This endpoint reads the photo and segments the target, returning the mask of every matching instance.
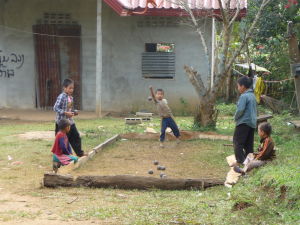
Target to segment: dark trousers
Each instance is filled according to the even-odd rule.
[[[79,157],[83,156],[84,153],[82,149],[81,148],[81,138],[79,133],[77,129],[75,124],[72,124],[69,133],[67,135],[69,142],[77,156]],[[57,123],[55,126],[55,136],[59,130],[58,127]]]
[[[238,163],[243,163],[249,153],[253,153],[254,139],[254,135],[255,129],[245,124],[240,124],[242,125],[238,125],[235,129],[233,140],[235,155],[236,159]]]
[[[167,128],[167,127],[171,128],[172,131],[175,136],[178,137],[180,136],[180,133],[176,123],[175,122],[172,117],[167,117],[169,118],[163,118],[161,124],[161,131],[160,140],[162,143],[165,139],[165,132]]]

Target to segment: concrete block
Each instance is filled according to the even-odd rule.
[[[153,115],[153,113],[137,112],[136,111],[136,116],[143,117],[152,117]]]
[[[141,124],[142,122],[142,118],[125,118],[125,123],[128,124],[133,125],[137,124]]]

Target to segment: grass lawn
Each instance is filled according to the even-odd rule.
[[[300,140],[300,133],[286,123],[290,120],[295,119],[292,115],[284,114],[270,120],[274,128],[273,137],[277,147],[277,159],[263,168],[255,170],[231,189],[221,186],[208,189],[204,191],[162,191],[158,190],[144,191],[131,191],[107,189],[69,188],[48,189],[41,187],[41,182],[44,172],[51,169],[51,156],[50,151],[53,141],[39,140],[24,140],[15,135],[30,131],[46,131],[53,130],[53,123],[41,123],[0,120],[0,189],[2,193],[0,200],[0,222],[31,224],[43,224],[78,224],[102,224],[263,224],[300,224],[300,156],[299,152]],[[105,118],[97,120],[77,120],[77,128],[86,135],[82,138],[84,150],[89,150],[104,140],[117,133],[134,132],[142,132],[146,126],[125,126],[123,119],[115,118]],[[212,146],[210,151],[218,151],[215,157],[206,158],[202,156],[192,160],[199,160],[199,165],[209,164],[209,170],[214,168],[218,171],[226,170],[225,155],[233,153],[231,148],[222,146],[223,142],[199,141],[199,146],[203,145]],[[221,134],[232,135],[234,127],[232,120],[233,106],[219,105],[220,117],[216,132]],[[176,117],[177,122],[181,129],[193,129],[191,117]],[[190,147],[196,149],[198,141],[185,143]],[[160,124],[159,119],[151,122],[154,128],[158,129]],[[24,164],[12,165],[12,163],[19,160]],[[8,156],[13,159],[8,161]]]

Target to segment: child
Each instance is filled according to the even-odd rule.
[[[261,145],[258,149],[258,153],[250,154],[249,154],[244,162],[245,167],[241,168],[236,166],[234,167],[234,171],[240,173],[244,175],[245,173],[250,171],[254,168],[256,168],[264,165],[269,161],[275,158],[275,156],[274,143],[271,137],[272,128],[270,124],[266,122],[259,124],[258,131],[258,133],[260,137],[260,141]]]
[[[158,112],[162,119],[161,126],[160,145],[162,147],[164,147],[163,142],[164,144],[165,136],[165,132],[167,127],[171,128],[173,133],[177,139],[177,143],[179,143],[179,141],[180,133],[176,123],[173,118],[173,116],[170,108],[169,107],[166,99],[164,99],[164,91],[161,89],[157,89],[154,95],[153,87],[151,85],[150,87],[150,91],[152,98],[154,102],[157,107]]]
[[[72,155],[72,150],[69,143],[67,136],[70,130],[70,124],[69,120],[65,119],[61,119],[59,122],[58,127],[59,131],[57,132],[54,144],[52,148],[53,158],[53,169],[55,173],[57,172],[58,168],[62,165],[67,165],[72,161],[77,162],[78,158],[77,157]]]
[[[245,161],[246,157],[249,153],[253,153],[254,136],[254,132],[256,128],[257,120],[257,116],[256,99],[254,95],[253,90],[250,88],[252,84],[252,80],[245,76],[238,79],[237,84],[238,90],[241,94],[237,104],[237,109],[234,117],[236,124],[233,140],[235,155],[238,164],[242,164]]]
[[[76,127],[73,117],[74,116],[79,115],[77,111],[73,110],[73,99],[72,95],[74,90],[74,82],[70,79],[65,79],[63,82],[63,91],[58,97],[54,106],[54,110],[56,113],[56,118],[55,133],[56,135],[59,130],[58,125],[61,120],[65,119],[69,120],[71,126],[70,128],[70,132],[67,133],[67,136],[72,147],[78,157],[81,157],[85,155],[83,150],[81,148],[81,140],[80,135]]]

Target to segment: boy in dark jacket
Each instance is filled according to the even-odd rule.
[[[252,89],[250,88],[252,84],[252,80],[245,76],[238,79],[237,84],[238,90],[241,94],[237,104],[237,109],[234,117],[236,124],[233,140],[235,155],[238,164],[242,164],[245,161],[246,157],[249,153],[253,153],[254,138],[254,134],[257,123],[257,112],[256,101],[254,93]]]

